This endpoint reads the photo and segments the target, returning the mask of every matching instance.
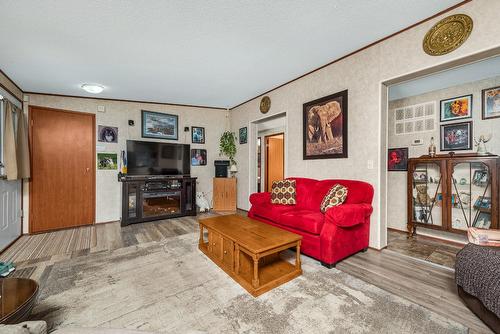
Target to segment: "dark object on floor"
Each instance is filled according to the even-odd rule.
[[[0,279],[0,290],[2,294],[0,301],[0,323],[5,324],[12,324],[21,322],[27,319],[31,312],[37,297],[39,289],[38,283],[31,279],[15,278],[7,278],[3,279]]]
[[[500,248],[493,248],[475,245],[476,244],[468,244],[457,254],[456,269],[456,282],[460,296],[468,307],[486,324],[496,333],[500,333]]]

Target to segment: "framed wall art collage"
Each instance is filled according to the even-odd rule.
[[[412,105],[404,106],[392,109],[392,116],[394,120],[394,134],[398,136],[435,131],[437,128],[437,113],[439,113],[439,128],[440,132],[439,143],[439,147],[441,152],[472,150],[474,146],[473,127],[473,94],[468,94],[459,96],[451,97],[439,101],[439,103],[433,101]],[[500,86],[487,88],[481,91],[481,104],[482,120],[486,120],[500,117]],[[400,147],[388,149],[388,171],[405,171],[408,157],[408,147]]]

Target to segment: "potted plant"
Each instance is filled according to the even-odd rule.
[[[232,165],[236,165],[236,160],[235,162],[234,157],[236,154],[236,137],[235,133],[229,131],[225,131],[222,135],[220,139],[220,155],[224,155],[227,156],[230,161],[231,166]]]

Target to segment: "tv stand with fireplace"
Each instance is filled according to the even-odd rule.
[[[123,182],[122,193],[122,211],[121,226],[125,226],[130,224],[186,216],[196,216],[196,177],[154,175],[156,176],[127,176],[119,175],[119,181]]]

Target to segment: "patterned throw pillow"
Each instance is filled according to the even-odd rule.
[[[281,180],[279,181],[273,181],[271,195],[271,204],[293,205],[297,204],[296,203],[296,180]]]
[[[329,208],[340,205],[344,202],[346,198],[348,193],[348,189],[345,187],[339,184],[335,184],[328,192],[324,197],[321,204],[320,209],[322,213],[325,213]]]

